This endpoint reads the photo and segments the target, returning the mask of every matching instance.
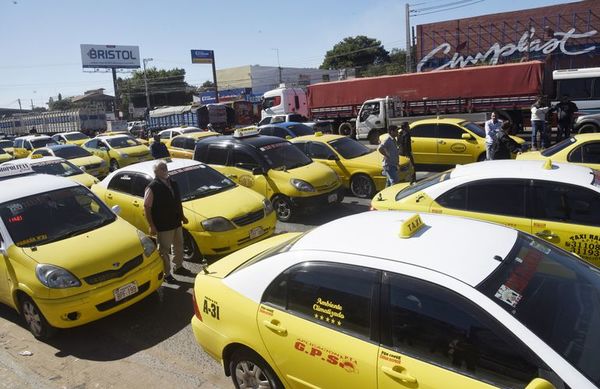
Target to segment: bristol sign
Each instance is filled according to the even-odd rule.
[[[573,56],[584,54],[595,50],[597,46],[591,45],[577,51],[569,51],[567,47],[567,42],[571,39],[589,38],[597,34],[597,30],[593,30],[583,33],[575,33],[575,29],[573,28],[566,32],[554,32],[554,37],[545,42],[539,39],[533,39],[536,30],[532,27],[529,32],[525,32],[517,43],[509,43],[503,46],[498,43],[493,44],[484,54],[480,52],[473,56],[469,55],[465,57],[456,52],[448,62],[434,69],[435,70],[462,68],[468,65],[474,65],[480,62],[488,62],[492,65],[496,65],[501,57],[507,57],[512,55],[517,52],[524,53],[530,53],[541,52],[547,55],[559,49],[563,54]],[[417,72],[421,72],[426,63],[439,53],[447,55],[451,52],[452,48],[451,44],[447,43],[443,43],[424,56],[417,66]]]

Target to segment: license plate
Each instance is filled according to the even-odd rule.
[[[328,201],[329,203],[333,203],[333,202],[337,201],[337,194],[335,193],[328,195]]]
[[[115,299],[115,301],[119,301],[138,292],[138,287],[136,283],[137,282],[132,282],[114,290],[113,292]]]
[[[252,229],[251,229],[249,234],[249,238],[252,239],[256,238],[260,236],[265,233],[265,232],[262,227],[256,227]]]

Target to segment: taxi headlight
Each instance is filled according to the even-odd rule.
[[[38,264],[36,267],[36,275],[39,281],[48,288],[53,288],[60,289],[64,288],[77,287],[81,286],[80,280],[67,270],[57,266],[46,264]]]
[[[304,192],[315,192],[315,190],[313,186],[309,183],[303,180],[297,179],[291,179],[290,181],[291,185],[295,187],[298,190]]]
[[[138,230],[137,232],[143,249],[144,257],[148,257],[155,251],[156,247],[155,243],[145,234],[142,231]]]
[[[126,153],[120,153],[121,157],[126,158],[127,158],[130,156]]]
[[[216,217],[210,218],[205,220],[201,222],[202,227],[207,231],[217,232],[221,232],[230,230],[235,228],[233,224],[227,219],[222,217]]]
[[[267,215],[271,214],[274,210],[272,204],[269,199],[264,199],[263,202],[264,211],[265,215]]]

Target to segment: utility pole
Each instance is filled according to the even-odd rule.
[[[20,98],[18,98],[18,101],[20,113],[22,113],[22,109],[21,102]]]
[[[211,50],[212,65],[213,81],[215,89],[215,93],[216,103],[219,103],[219,96],[217,79],[216,70],[215,58],[214,51]]]
[[[29,100],[31,101],[31,106],[32,112],[34,110],[34,106],[33,99]]]
[[[277,59],[279,76],[279,84],[281,85],[283,81],[282,78],[282,69],[280,64],[279,49],[277,48],[272,48],[272,50],[275,50],[277,55]]]
[[[406,69],[407,73],[412,71],[411,66],[412,62],[411,55],[410,22],[410,6],[407,2],[405,5],[405,9],[406,39]]]
[[[153,58],[144,58],[143,61],[143,73],[145,88],[146,102],[147,110],[151,109],[150,108],[150,98],[149,94],[147,78],[146,69],[147,62],[153,61]]]

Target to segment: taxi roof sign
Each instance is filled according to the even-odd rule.
[[[415,234],[419,230],[424,226],[424,224],[419,214],[415,214],[407,219],[403,221],[400,229],[399,238],[409,238]]]
[[[248,127],[246,128],[235,129],[233,136],[235,138],[241,138],[259,135],[260,133],[257,127]]]
[[[552,160],[549,158],[547,158],[544,163],[543,165],[543,169],[548,170],[552,170],[553,166],[552,164]]]
[[[35,173],[30,164],[21,162],[19,163],[4,164],[0,165],[0,179],[18,176],[24,175],[31,174]]]

